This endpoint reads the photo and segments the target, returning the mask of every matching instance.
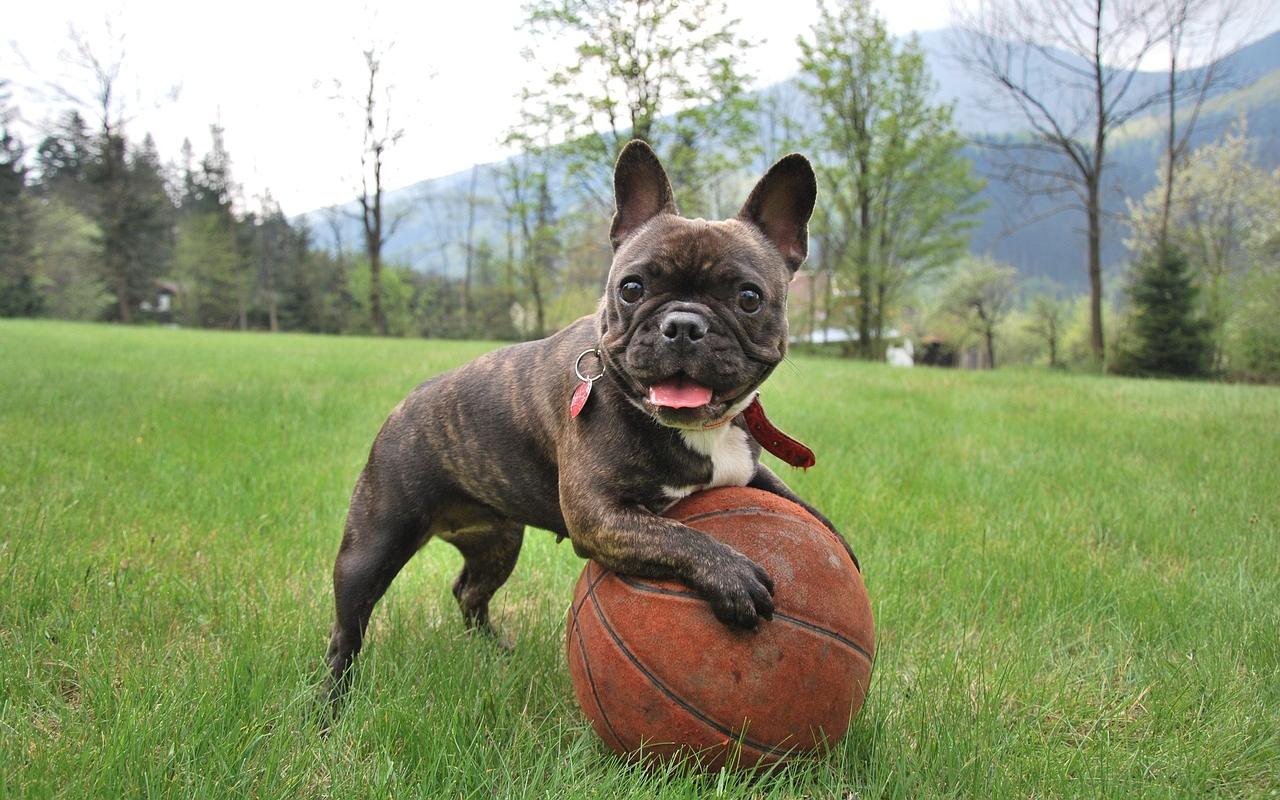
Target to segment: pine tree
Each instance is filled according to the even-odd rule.
[[[1128,293],[1133,306],[1131,320],[1132,342],[1120,355],[1115,369],[1126,374],[1152,376],[1203,376],[1208,373],[1211,355],[1210,324],[1196,312],[1198,289],[1194,284],[1187,259],[1179,248],[1170,246],[1149,251],[1138,264]]]
[[[30,217],[29,191],[27,185],[27,172],[24,162],[25,148],[9,130],[9,114],[4,94],[0,94],[0,316],[34,316],[41,312],[41,297],[36,290],[34,282]],[[0,81],[0,93],[5,85]]]
[[[95,210],[92,193],[87,186],[87,177],[93,157],[93,142],[83,117],[78,111],[73,110],[66,113],[53,131],[42,140],[36,151],[36,169],[40,179],[35,189],[45,198],[55,198],[83,215],[92,216]]]

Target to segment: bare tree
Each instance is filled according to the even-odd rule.
[[[464,321],[469,323],[470,316],[472,309],[471,294],[476,251],[474,236],[476,224],[477,194],[477,182],[479,174],[479,165],[473,165],[466,197],[467,216],[465,240],[465,251],[463,297],[463,309]]]
[[[1131,119],[1150,110],[1165,99],[1166,89],[1139,81],[1139,66],[1166,34],[1163,0],[982,0],[973,12],[959,14],[958,60],[992,86],[1007,109],[1019,116],[1029,129],[1029,137],[1012,136],[998,145],[1011,156],[1007,178],[1024,193],[1073,197],[1086,218],[1088,275],[1090,287],[1090,342],[1094,360],[1103,361],[1101,242],[1103,219],[1102,197],[1109,136]]]
[[[384,247],[406,215],[402,212],[390,214],[384,204],[384,164],[388,153],[403,137],[405,131],[392,123],[392,88],[383,76],[383,60],[393,44],[371,44],[363,50],[364,75],[363,90],[354,98],[362,125],[362,142],[360,158],[360,178],[357,193],[358,212],[353,215],[362,225],[366,252],[370,267],[370,293],[369,302],[371,321],[374,332],[379,335],[387,335],[387,325],[383,304],[381,279]],[[342,93],[342,81],[334,79],[334,85],[340,97]]]
[[[1158,247],[1164,249],[1167,245],[1176,170],[1186,153],[1190,140],[1196,129],[1203,104],[1213,89],[1230,80],[1219,58],[1224,50],[1222,38],[1232,23],[1242,16],[1246,0],[1164,0],[1164,44],[1167,49],[1168,66],[1166,94],[1167,138],[1163,167],[1165,188],[1158,237]],[[1179,101],[1186,101],[1189,105],[1184,110],[1185,121],[1179,130]],[[1187,71],[1183,68],[1190,59],[1204,64],[1199,69]]]

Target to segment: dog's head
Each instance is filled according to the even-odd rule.
[[[608,368],[618,375],[631,400],[666,426],[695,429],[713,426],[738,413],[785,354],[787,338],[786,299],[789,282],[807,254],[807,224],[815,202],[816,182],[810,163],[797,153],[779,160],[757,183],[736,218],[717,222],[679,217],[668,179],[652,148],[639,140],[630,142],[619,156],[614,175],[616,210],[610,234],[614,255],[597,322]]]

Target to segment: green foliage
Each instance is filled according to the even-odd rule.
[[[1065,325],[1070,309],[1069,304],[1052,293],[1039,293],[1031,298],[1024,326],[1028,331],[1042,340],[1047,352],[1048,366],[1057,367],[1062,365],[1059,352]]]
[[[971,174],[969,162],[960,155],[964,143],[952,121],[952,108],[931,103],[932,83],[918,38],[897,44],[867,0],[839,0],[834,8],[824,3],[810,39],[801,38],[801,84],[819,114],[820,124],[806,139],[816,161],[822,199],[813,222],[818,269],[832,275],[832,294],[847,306],[826,309],[828,326],[842,320],[855,332],[862,357],[877,357],[893,311],[915,285],[966,253],[981,182]]]
[[[9,110],[4,102],[5,96],[0,93],[0,317],[35,316],[42,311],[42,296],[37,292],[32,255],[31,220],[31,201],[26,184],[27,171],[23,163],[25,148],[9,128]],[[0,80],[0,92],[4,91],[6,85]]]
[[[1012,309],[1015,296],[1017,272],[1011,267],[986,258],[971,257],[962,262],[943,287],[940,302],[942,312],[951,316],[971,335],[978,337],[982,345],[982,367],[996,368],[995,343],[996,333]]]
[[[1132,308],[1129,330],[1132,338],[1113,364],[1115,370],[1123,374],[1146,376],[1175,376],[1198,377],[1207,375],[1211,368],[1210,323],[1201,316],[1197,304],[1198,293],[1185,255],[1174,246],[1146,254],[1137,264],[1128,293]]]
[[[415,272],[410,268],[384,263],[381,272],[381,301],[386,323],[386,335],[400,337],[420,335],[414,317]],[[356,259],[349,275],[348,290],[352,299],[352,319],[346,332],[370,335],[375,333],[369,306],[371,279],[371,272],[368,259],[363,257]]]
[[[92,158],[86,169],[86,184],[91,192],[90,215],[98,230],[103,281],[115,297],[115,318],[127,322],[132,321],[142,301],[154,294],[156,280],[163,275],[172,256],[173,205],[169,197],[154,141],[148,135],[140,147],[132,147],[120,133],[105,131],[93,140]]]
[[[1197,308],[1210,326],[1213,369],[1220,371],[1233,368],[1226,360],[1226,338],[1231,329],[1240,327],[1233,320],[1251,296],[1247,286],[1254,271],[1274,269],[1274,259],[1268,259],[1261,249],[1268,237],[1280,235],[1280,170],[1269,173],[1259,168],[1250,154],[1251,142],[1242,119],[1219,140],[1194,151],[1175,174],[1169,220],[1168,241],[1184,253],[1200,290]],[[1162,172],[1157,185],[1139,202],[1129,202],[1131,238],[1128,244],[1134,252],[1144,252],[1157,246],[1166,180]]]
[[[94,210],[94,197],[87,184],[89,170],[94,158],[94,144],[84,119],[78,111],[70,110],[60,119],[53,131],[43,139],[37,149],[35,166],[40,180],[33,189],[45,198],[57,198],[85,216],[92,217]]]
[[[794,356],[765,386],[763,400],[777,424],[817,449],[819,466],[801,473],[767,460],[847,534],[862,562],[877,624],[877,659],[867,704],[832,753],[763,775],[693,775],[681,770],[646,770],[609,754],[575,705],[564,659],[565,607],[583,562],[548,533],[528,530],[519,566],[493,603],[494,622],[517,643],[510,654],[464,632],[449,587],[462,562],[452,545],[431,540],[414,557],[377,608],[344,712],[327,737],[313,723],[332,604],[331,569],[353,483],[385,414],[418,382],[487,351],[487,344],[142,329],[0,320],[0,487],[0,682],[0,792],[7,798],[536,798],[790,800],[801,798],[1254,798],[1280,794],[1280,638],[1280,511],[1273,486],[1280,471],[1280,393],[1270,388],[1164,381],[1098,380],[1044,371],[943,372]]]
[[[37,278],[37,287],[42,294],[45,313],[55,318],[91,321],[101,319],[112,304],[112,296],[101,279],[99,231],[90,218],[62,199],[61,192],[52,192],[34,203],[33,226],[33,253]]]
[[[667,165],[679,206],[686,214],[721,216],[736,210],[719,208],[717,187],[723,178],[750,158],[754,133],[753,103],[746,95],[742,56],[753,44],[736,35],[737,20],[730,16],[725,0],[534,0],[525,5],[526,25],[538,45],[527,52],[533,62],[555,49],[571,46],[573,55],[524,89],[524,119],[518,128],[549,131],[548,141],[566,141],[562,151],[575,188],[602,209],[611,208],[611,167],[621,146],[631,137],[649,141]]]
[[[508,294],[519,307],[520,322],[514,326],[522,337],[536,339],[547,332],[546,310],[562,260],[561,237],[566,221],[558,212],[553,199],[551,184],[563,154],[548,144],[549,132],[545,129],[535,135],[530,127],[512,134],[507,141],[521,145],[521,152],[505,165],[500,177],[502,202],[507,222]]]
[[[1277,261],[1272,261],[1271,269],[1259,268],[1242,283],[1242,299],[1228,331],[1228,364],[1233,374],[1249,379],[1280,381],[1280,269],[1276,268]]]
[[[184,325],[228,328],[237,326],[246,297],[247,288],[236,236],[235,221],[227,214],[215,211],[186,213],[179,219],[172,272],[179,283],[178,318]]]
[[[321,250],[312,249],[309,232],[304,226],[292,227],[286,224],[287,230],[280,232],[286,239],[277,278],[279,329],[289,331],[306,331],[322,333],[340,333],[347,330],[352,313],[352,301],[347,273],[347,257],[343,254],[334,254]]]

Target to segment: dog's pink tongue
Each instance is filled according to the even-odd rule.
[[[664,382],[652,385],[649,389],[649,401],[657,406],[672,408],[696,408],[707,404],[711,401],[712,390],[682,376]]]

